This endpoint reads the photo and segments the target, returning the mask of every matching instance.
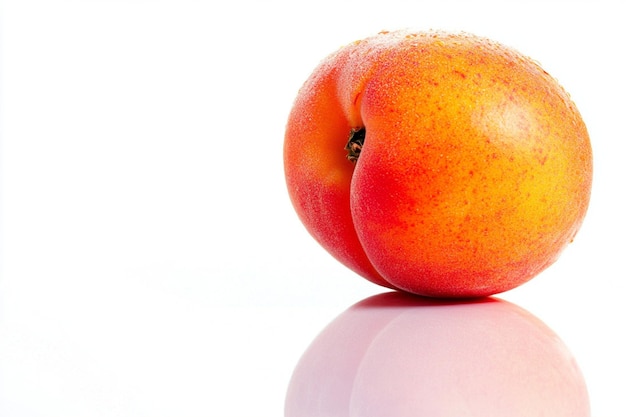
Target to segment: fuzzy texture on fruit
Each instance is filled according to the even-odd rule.
[[[339,261],[376,284],[422,295],[440,297],[474,297],[495,294],[522,285],[553,263],[578,232],[588,207],[592,180],[592,153],[588,133],[579,112],[565,90],[533,60],[491,40],[464,33],[389,31],[345,46],[322,61],[298,93],[287,124],[284,147],[284,161],[287,186],[294,208],[310,234]],[[346,145],[353,131],[366,131],[357,157],[347,158]]]

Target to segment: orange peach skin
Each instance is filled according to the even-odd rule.
[[[495,294],[521,285],[552,264],[579,230],[589,203],[592,178],[592,155],[588,133],[579,112],[564,89],[535,62],[513,50],[486,39],[466,34],[400,31],[380,34],[344,47],[324,60],[301,88],[287,122],[284,149],[284,163],[288,190],[297,214],[313,237],[340,262],[377,284],[422,295],[441,297],[474,297]],[[365,129],[365,141],[356,163],[347,160],[345,147],[352,130]]]

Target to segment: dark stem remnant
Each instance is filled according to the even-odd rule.
[[[358,160],[365,138],[365,128],[352,128],[350,134],[349,139],[345,147],[348,152],[347,157],[348,160],[354,163]]]

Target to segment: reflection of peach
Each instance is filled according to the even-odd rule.
[[[410,417],[528,417],[533,416],[568,417],[586,417],[590,415],[588,397],[584,380],[574,359],[559,338],[539,320],[523,309],[498,299],[486,299],[475,302],[448,302],[429,300],[397,293],[388,293],[369,298],[349,309],[330,324],[315,340],[298,363],[288,389],[285,411],[285,417],[366,417],[371,416]]]

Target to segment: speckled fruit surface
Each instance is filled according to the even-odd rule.
[[[434,297],[478,297],[510,290],[531,279],[555,261],[580,228],[588,206],[592,180],[592,153],[588,133],[578,110],[564,89],[532,59],[493,41],[468,34],[399,31],[385,32],[345,46],[322,61],[299,91],[287,122],[284,147],[286,184],[295,209],[310,234],[339,261],[371,281],[387,287]]]

